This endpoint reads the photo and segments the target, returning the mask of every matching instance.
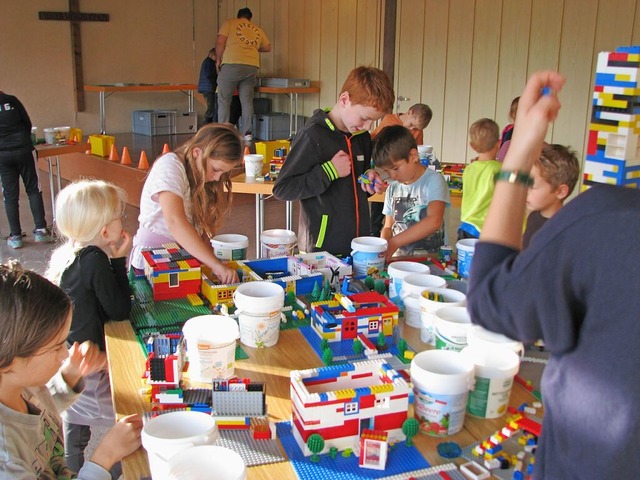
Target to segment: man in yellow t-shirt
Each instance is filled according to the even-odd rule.
[[[234,91],[238,89],[242,111],[240,132],[243,136],[251,131],[253,112],[253,104],[255,81],[260,64],[259,52],[271,52],[271,46],[269,40],[261,28],[251,22],[253,12],[248,8],[243,8],[238,11],[237,18],[226,20],[219,30],[216,43],[218,76],[218,123],[228,123],[230,115],[230,105]]]

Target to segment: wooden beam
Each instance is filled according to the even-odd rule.
[[[394,83],[395,65],[395,51],[397,8],[397,0],[385,0],[384,7],[384,18],[383,43],[383,70],[389,77],[392,84]]]

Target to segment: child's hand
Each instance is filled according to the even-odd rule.
[[[366,171],[363,175],[367,177],[368,182],[360,182],[361,188],[365,191],[370,194],[383,193],[387,186],[386,182],[382,179],[377,171],[372,169]]]
[[[108,471],[113,467],[113,465],[137,450],[141,445],[141,431],[143,426],[142,417],[136,414],[124,417],[120,420],[107,432],[91,457],[91,461],[103,467]]]
[[[222,284],[231,284],[238,283],[239,279],[236,270],[230,268],[221,262],[216,262],[216,264],[212,265],[211,268],[216,277],[219,279]]]
[[[121,239],[118,244],[111,245],[111,258],[116,258],[127,257],[131,251],[132,245],[132,235],[124,229],[121,235]]]
[[[387,240],[386,262],[386,264],[390,263],[392,260],[393,254],[397,251],[400,246],[399,244],[398,246],[397,240],[393,240],[397,237],[393,237],[388,239]]]
[[[331,160],[331,162],[336,170],[340,178],[348,176],[351,172],[351,164],[349,156],[347,153],[341,150],[335,154]]]
[[[67,384],[73,388],[78,382],[80,378],[94,372],[102,370],[107,367],[107,358],[105,352],[101,352],[97,345],[89,341],[86,341],[81,344],[75,342],[69,350],[69,357],[64,361],[60,370]]]

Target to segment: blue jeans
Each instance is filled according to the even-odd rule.
[[[19,180],[22,179],[29,201],[30,208],[34,221],[36,229],[46,228],[44,205],[36,167],[37,155],[35,150],[22,150],[0,154],[0,178],[2,185],[4,204],[11,235],[21,235],[22,231],[19,212],[19,203],[20,189]]]

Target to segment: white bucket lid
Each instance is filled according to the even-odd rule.
[[[479,325],[474,325],[469,331],[467,340],[470,347],[478,346],[480,348],[486,348],[491,349],[497,347],[503,347],[512,351],[519,353],[523,351],[523,344],[504,335],[487,330]]]
[[[202,412],[192,411],[177,411],[175,412],[169,412],[152,418],[146,422],[141,432],[142,442],[144,446],[147,450],[153,450],[154,444],[170,445],[173,441],[177,444],[190,442],[194,444],[215,440],[213,436],[217,431],[217,426],[215,420],[212,416]]]
[[[446,394],[454,394],[461,393],[473,389],[475,366],[467,357],[463,357],[459,352],[446,350],[427,350],[419,353],[413,358],[410,368],[411,379],[415,387],[428,390],[433,393]]]
[[[190,338],[198,340],[207,341],[222,346],[235,341],[240,337],[238,323],[233,318],[220,315],[203,315],[191,318],[183,325],[183,332],[188,342]]]
[[[387,268],[387,272],[391,278],[397,277],[402,278],[410,274],[420,273],[429,274],[430,270],[428,266],[424,264],[418,262],[406,261],[396,261],[389,264]]]
[[[253,281],[239,285],[233,295],[233,299],[236,306],[239,311],[250,313],[269,313],[281,309],[284,305],[284,288],[277,283],[264,281]]]
[[[354,238],[351,243],[351,247],[353,251],[362,252],[381,252],[387,249],[388,244],[387,240],[383,239],[379,237],[369,236],[363,236]]]
[[[263,155],[259,154],[246,154],[248,155],[244,155],[244,159],[245,163],[262,163],[264,158]]]
[[[493,349],[484,349],[477,346],[468,346],[462,349],[460,353],[474,363],[477,376],[485,378],[506,378],[513,377],[519,370],[520,359],[516,353],[510,350],[501,348]]]
[[[466,304],[466,294],[457,290],[446,288],[432,288],[430,289],[425,289],[420,295],[420,301],[428,303],[429,302],[438,303],[443,305],[448,304],[453,304],[449,306],[459,305],[461,306]],[[431,300],[426,296],[426,292],[442,295],[443,301],[441,302],[436,302],[435,300]]]
[[[294,231],[283,229],[272,229],[270,230],[266,230],[262,232],[260,237],[262,242],[277,244],[295,244],[297,241],[297,237]]]
[[[211,240],[212,247],[239,249],[244,248],[248,248],[249,244],[249,240],[247,236],[242,235],[238,234],[223,234],[214,236]]]
[[[236,452],[226,447],[209,445],[202,445],[183,450],[172,457],[169,462],[168,477],[171,480],[208,480],[214,477],[219,480],[244,480],[246,477],[246,466],[242,457]]]
[[[471,238],[467,238],[469,239],[463,239],[459,240],[456,244],[456,248],[459,250],[469,251],[473,251],[475,247],[479,240],[480,239]]]

